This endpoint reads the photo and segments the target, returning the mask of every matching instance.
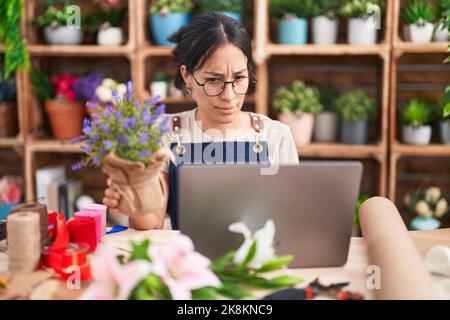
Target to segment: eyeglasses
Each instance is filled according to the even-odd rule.
[[[234,92],[237,95],[242,95],[246,94],[249,89],[250,80],[249,77],[243,76],[238,76],[238,78],[233,81],[225,81],[221,79],[217,78],[208,79],[202,84],[197,80],[193,74],[192,75],[198,86],[202,86],[206,95],[211,97],[218,96],[222,94],[225,88],[226,84],[231,84]],[[252,80],[252,83],[256,83],[256,80]]]

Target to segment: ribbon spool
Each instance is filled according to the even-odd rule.
[[[45,244],[49,238],[48,233],[48,216],[47,207],[45,204],[37,203],[25,203],[13,207],[11,211],[12,215],[13,214],[17,212],[35,212],[39,214],[40,236],[41,240],[41,244]]]
[[[96,228],[95,222],[94,218],[90,217],[77,217],[72,219],[68,222],[68,226],[70,237],[71,242],[83,242],[89,245],[89,251],[91,252],[95,251],[97,243]]]
[[[101,227],[102,231],[102,235],[104,235],[106,234],[107,214],[107,207],[104,205],[93,203],[87,203],[89,204],[84,204],[81,208],[82,211],[97,211],[101,213],[101,223],[102,221]]]
[[[92,211],[85,210],[81,211],[78,211],[74,213],[75,220],[79,217],[89,217],[94,219],[95,220],[96,240],[97,243],[101,241],[102,235],[102,213],[98,211]]]
[[[26,212],[17,212],[7,217],[7,235],[8,257],[9,272],[32,272],[36,270],[38,266],[41,254],[40,233],[40,217],[38,213],[24,211]]]

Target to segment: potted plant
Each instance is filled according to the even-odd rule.
[[[298,1],[284,0],[270,0],[270,9],[272,14],[278,18],[278,39],[281,44],[307,44],[308,28],[308,22],[307,18],[311,15],[313,6],[313,1],[311,0]]]
[[[384,1],[380,0],[346,0],[340,11],[341,16],[348,18],[347,39],[349,44],[360,45],[369,45],[377,43],[377,27],[374,22],[377,16],[381,16],[382,8]]]
[[[407,0],[404,5],[402,9],[402,16],[404,20],[407,25],[407,33],[410,39],[414,43],[426,43],[431,42],[433,34],[434,26],[433,22],[436,17],[436,12],[435,7],[426,0]]]
[[[74,12],[72,10],[68,5],[69,1],[65,0],[62,9],[59,9],[54,6],[49,6],[46,10],[43,15],[37,17],[35,22],[39,27],[43,28],[44,36],[47,43],[54,45],[76,45],[81,43],[83,38],[83,33],[80,25],[72,25]]]
[[[434,40],[438,42],[445,42],[449,40],[449,32],[448,28],[449,26],[445,24],[445,22],[447,14],[450,14],[450,1],[448,0],[438,0],[438,17],[440,17],[435,26],[434,35]]]
[[[96,8],[94,14],[90,18],[94,28],[97,32],[97,43],[100,45],[104,45],[117,46],[122,44],[124,39],[123,30],[121,25],[126,13],[127,9],[126,5],[123,2],[123,0],[95,0]]]
[[[431,122],[432,122],[436,114],[436,110],[435,105],[421,98],[413,98],[406,106],[401,109],[401,120],[403,124],[402,129],[402,135],[404,143],[413,144],[425,145],[430,143],[432,132]]]
[[[294,81],[291,88],[281,87],[276,91],[274,102],[273,101],[274,107],[279,113],[278,117],[280,121],[288,125],[291,129],[294,139],[297,144],[306,144],[310,143],[312,136],[314,124],[314,114],[322,111],[323,107],[320,102],[319,97],[319,91],[315,88],[309,87],[300,81]]]
[[[17,109],[15,101],[16,99],[16,89],[15,78],[11,77],[5,80],[3,79],[3,75],[0,70],[0,137],[7,137],[13,135],[17,133]]]
[[[323,111],[316,114],[314,128],[314,140],[317,142],[331,142],[336,140],[338,131],[338,117],[335,102],[338,95],[334,89],[325,87],[319,89],[320,95],[320,101],[323,107]]]
[[[337,41],[339,20],[338,15],[342,2],[342,0],[318,0],[314,2],[312,13],[313,14],[312,23],[312,42],[315,44],[320,44],[324,45],[335,44]]]
[[[57,139],[67,140],[80,135],[85,111],[84,103],[76,100],[77,94],[74,88],[74,83],[78,80],[76,76],[69,74],[63,74],[59,76],[52,76],[51,81],[46,74],[35,71],[32,71],[31,78],[33,84],[34,90],[39,100],[44,101],[45,111],[47,112],[53,136]]]
[[[171,35],[177,31],[182,27],[188,24],[190,20],[190,14],[194,5],[192,0],[156,0],[151,4],[149,19],[149,25],[153,36],[153,40],[157,45],[174,46],[168,39]]]
[[[214,12],[218,12],[226,15],[231,17],[240,22],[242,22],[243,4],[242,0],[223,0],[219,1],[203,0],[197,0],[198,12],[201,13]]]
[[[441,105],[440,103],[441,109],[440,115],[441,117],[440,126],[440,130],[441,142],[444,144],[450,144],[450,84],[446,89],[446,91],[443,96],[441,100]]]
[[[439,228],[441,223],[438,219],[442,218],[448,211],[448,202],[443,196],[440,188],[436,186],[432,186],[425,189],[420,188],[414,192],[407,193],[404,198],[404,204],[408,210],[410,212],[417,215],[410,223],[410,228],[414,230],[431,230]]]
[[[347,92],[339,96],[336,101],[336,108],[338,109],[341,119],[341,142],[349,144],[368,144],[368,121],[375,116],[376,105],[374,99],[370,98],[362,89],[356,89]]]
[[[171,77],[169,81],[169,96],[172,97],[176,98],[180,98],[184,97],[183,91],[175,87],[175,82],[174,78]]]
[[[161,100],[167,97],[168,89],[169,84],[168,83],[169,78],[168,77],[165,73],[157,72],[159,73],[156,73],[151,82],[150,87],[151,94],[153,97],[160,96]]]

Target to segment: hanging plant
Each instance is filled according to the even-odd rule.
[[[28,70],[30,64],[29,61],[29,57],[23,40],[21,36],[21,17],[23,2],[22,0],[2,0],[0,3],[0,21],[2,22],[0,25],[0,43],[5,44],[5,60],[4,79],[8,79],[11,74],[16,70]]]

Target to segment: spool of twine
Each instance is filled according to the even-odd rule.
[[[7,221],[7,225],[8,263],[10,272],[32,272],[37,269],[41,255],[40,232],[40,217],[38,213],[29,211],[22,212],[18,212],[8,216]]]
[[[41,240],[41,244],[45,244],[48,239],[48,214],[47,207],[45,204],[37,203],[24,203],[26,204],[21,204],[13,207],[11,211],[11,213],[22,212],[26,211],[29,212],[35,212],[39,214],[39,220]]]

